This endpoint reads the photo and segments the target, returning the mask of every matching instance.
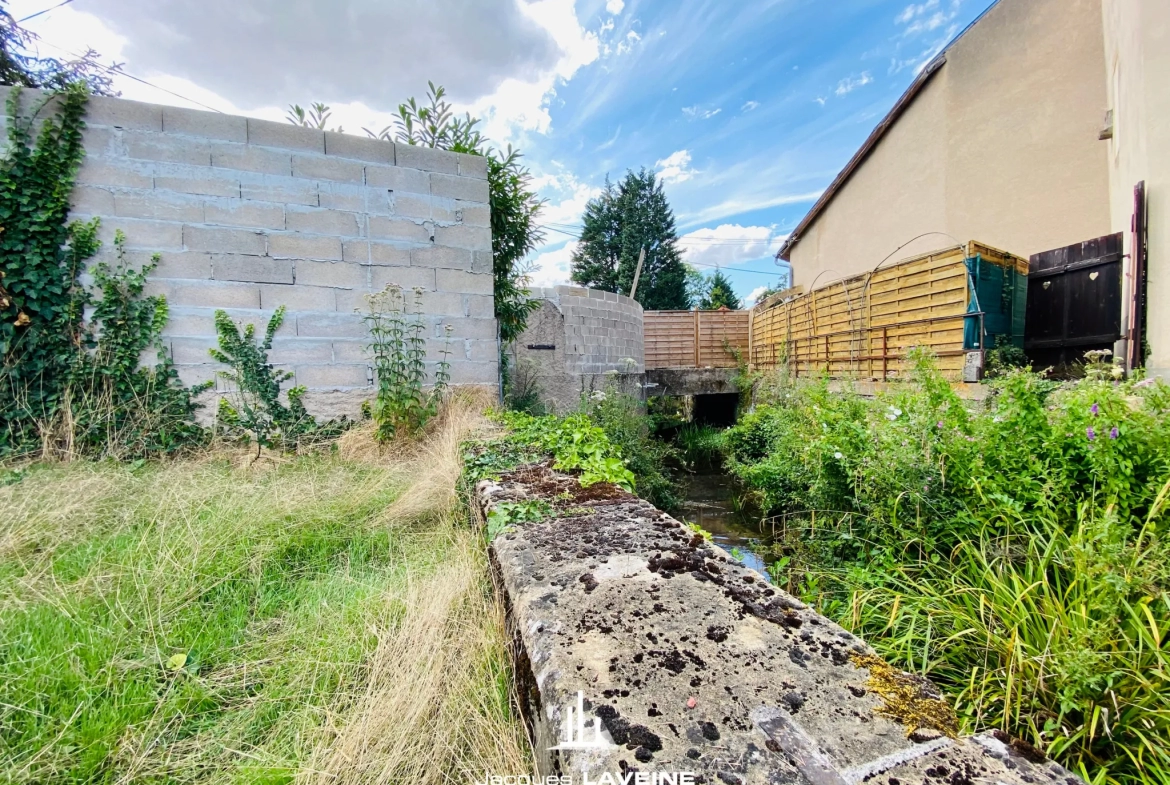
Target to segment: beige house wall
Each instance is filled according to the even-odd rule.
[[[1107,147],[1097,139],[1106,105],[1101,0],[1002,0],[946,52],[947,63],[937,71],[790,251],[795,283],[808,288],[872,269],[888,255],[895,260],[973,239],[1023,256],[1109,233],[1111,224],[1108,197]]]
[[[1126,258],[1126,306],[1132,291],[1133,236],[1131,232],[1135,184],[1144,180],[1146,188],[1148,233],[1146,336],[1151,351],[1145,365],[1151,373],[1170,378],[1170,84],[1170,3],[1165,0],[1103,0],[1106,79],[1109,106],[1113,112],[1113,137],[1107,144],[1112,231],[1124,233]],[[1129,308],[1122,317],[1128,322]]]

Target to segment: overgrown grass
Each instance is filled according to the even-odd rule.
[[[480,538],[463,520],[454,490],[459,471],[458,444],[478,420],[466,407],[445,413],[422,447],[393,455],[369,446],[369,434],[348,433],[337,451],[248,467],[217,457],[163,465],[68,464],[35,466],[0,491],[0,778],[16,782],[292,782],[442,782],[489,770],[528,771],[524,734],[509,712],[507,667],[500,612],[493,598]]]

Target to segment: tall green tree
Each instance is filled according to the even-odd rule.
[[[717,310],[723,307],[733,310],[739,310],[742,306],[741,301],[736,295],[729,279],[720,270],[716,270],[708,279],[705,295],[698,301],[697,306],[699,310]]]
[[[625,294],[631,291],[640,252],[646,250],[635,298],[647,310],[687,309],[691,304],[687,284],[687,272],[678,247],[674,216],[662,188],[652,171],[643,168],[639,172],[629,171],[616,187],[607,177],[604,191],[585,206],[583,235],[572,257],[572,281],[593,288]]]

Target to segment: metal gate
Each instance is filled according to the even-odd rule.
[[[1122,277],[1122,234],[1118,233],[1030,256],[1029,265],[1024,349],[1032,362],[1037,367],[1066,365],[1080,361],[1087,351],[1112,348],[1121,335]]]

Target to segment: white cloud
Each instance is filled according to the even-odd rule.
[[[690,152],[684,149],[675,152],[663,159],[657,161],[655,165],[661,180],[666,183],[676,183],[685,181],[691,178],[697,171],[690,168],[691,158]]]
[[[624,40],[620,40],[614,52],[619,56],[627,52],[631,51],[634,45],[641,40],[641,36],[633,30],[627,32]]]
[[[713,110],[705,110],[695,104],[695,106],[683,107],[682,111],[690,120],[694,120],[698,119],[703,120],[709,119],[717,115],[722,111],[720,107]]]
[[[719,202],[708,204],[699,210],[678,215],[682,226],[693,226],[749,212],[784,205],[816,202],[823,191],[795,194],[767,195],[774,194],[774,186],[766,182],[754,186],[741,193],[733,194]]]
[[[532,271],[529,276],[531,286],[548,287],[570,282],[571,268],[571,257],[578,244],[576,240],[571,240],[558,248],[543,252],[532,258],[531,263]]]
[[[819,96],[814,99],[815,103],[816,101],[822,108],[826,103],[828,98]]]
[[[939,0],[927,0],[920,4],[910,4],[899,14],[895,21],[899,24],[905,24],[939,7]]]
[[[619,14],[623,11],[625,4],[624,0],[607,0],[606,5],[606,10],[611,14],[615,15]]]
[[[874,81],[869,71],[865,71],[859,76],[851,76],[841,80],[834,92],[839,97],[846,95],[854,90],[869,84]]]
[[[776,235],[773,228],[766,226],[744,226],[737,224],[723,224],[716,227],[699,229],[679,237],[679,246],[687,262],[702,266],[716,265],[724,267],[775,255],[787,235]]]
[[[741,108],[741,111],[745,112],[749,112],[754,110],[760,106],[759,102],[754,100],[750,100],[745,102]]]
[[[744,308],[749,308],[753,307],[764,293],[768,291],[768,286],[759,286],[754,289],[744,298],[743,303]]]

